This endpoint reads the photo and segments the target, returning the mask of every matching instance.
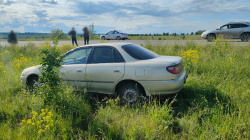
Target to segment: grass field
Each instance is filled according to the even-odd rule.
[[[177,44],[173,45],[166,44],[162,45],[151,45],[149,42],[145,47],[161,55],[173,55],[182,56],[184,60],[185,68],[189,76],[186,85],[175,98],[147,98],[144,102],[133,107],[119,104],[119,100],[114,98],[107,98],[103,97],[98,99],[93,95],[86,93],[73,92],[73,88],[65,85],[59,85],[62,89],[58,95],[57,100],[49,104],[44,104],[44,91],[33,93],[26,91],[22,86],[19,78],[23,69],[27,67],[39,64],[41,60],[39,53],[42,48],[51,47],[46,43],[39,47],[31,43],[25,46],[20,46],[0,47],[0,139],[250,139],[250,101],[249,78],[250,46],[236,46],[225,41],[218,40],[215,44],[199,45],[191,41],[188,42],[186,47]],[[57,48],[63,53],[73,48],[69,43]]]
[[[186,36],[179,35],[181,36],[128,36],[129,40],[205,40],[199,36],[201,35],[184,35]],[[17,34],[17,37],[19,41],[46,41],[53,40],[50,38],[50,34],[35,34],[27,35]],[[7,39],[7,35],[0,35],[0,41],[6,41]],[[98,37],[96,34],[92,40],[99,40],[100,38],[99,34]],[[66,35],[65,39],[62,40],[71,40],[70,36]],[[83,40],[83,37],[79,37],[81,36],[79,35],[77,36],[77,40]]]

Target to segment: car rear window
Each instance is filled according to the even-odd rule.
[[[143,60],[152,59],[158,57],[159,55],[147,49],[137,45],[131,44],[126,45],[122,46],[123,50],[125,51],[132,57],[139,60]]]

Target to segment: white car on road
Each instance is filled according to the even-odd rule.
[[[110,39],[117,40],[123,40],[128,39],[128,34],[124,33],[121,33],[116,30],[112,31],[111,31],[105,34],[102,34],[100,37],[100,39],[104,40],[108,39],[106,40],[112,40]]]
[[[102,44],[89,45],[73,49],[65,54],[63,63],[61,67],[61,76],[64,81],[69,83],[76,87],[86,88],[88,92],[108,94],[115,94],[125,101],[130,103],[136,101],[139,96],[158,95],[163,95],[176,93],[181,90],[186,81],[187,75],[183,65],[181,57],[173,56],[161,56],[138,45],[127,43],[106,43]],[[37,81],[40,74],[39,66],[35,66],[23,70],[21,77],[22,83],[25,87],[27,85],[32,86]]]

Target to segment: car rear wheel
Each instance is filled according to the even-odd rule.
[[[143,95],[143,90],[141,86],[136,83],[130,82],[126,83],[124,83],[118,90],[118,96],[121,100],[121,101],[126,103],[128,104],[132,104],[138,102],[140,97]]]
[[[250,37],[250,33],[243,33],[240,37],[240,39],[244,42],[248,42]]]
[[[208,34],[207,37],[207,41],[211,42],[215,40],[216,38],[217,37],[213,34]]]
[[[105,40],[105,37],[103,36],[100,38],[103,40]]]
[[[118,40],[121,40],[121,37],[119,36],[118,35],[116,39]]]

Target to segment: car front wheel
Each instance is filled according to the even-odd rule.
[[[36,87],[40,87],[41,85],[41,83],[39,81],[39,77],[37,76],[32,76],[32,77],[28,79],[28,81],[27,85],[29,90],[31,91],[35,91],[36,93]]]
[[[240,39],[244,42],[248,42],[250,37],[250,33],[243,33],[240,37]]]
[[[103,36],[100,38],[103,40],[105,40],[105,37]]]
[[[121,86],[118,91],[118,95],[119,97],[122,101],[123,102],[130,104],[137,103],[135,102],[139,101],[139,99],[141,96],[143,92],[143,89],[136,83],[128,82],[130,83],[126,83]]]
[[[213,34],[209,34],[207,37],[207,41],[211,42],[215,40],[216,38],[217,37]]]

